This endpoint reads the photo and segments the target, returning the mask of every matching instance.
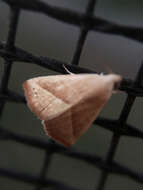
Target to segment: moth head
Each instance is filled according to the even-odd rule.
[[[122,79],[123,78],[119,75],[115,74],[110,74],[105,76],[109,79],[107,79],[110,83],[112,80],[113,84],[113,90],[115,91],[119,89]]]

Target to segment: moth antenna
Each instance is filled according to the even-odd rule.
[[[104,65],[106,69],[108,72],[108,74],[114,74],[114,73],[110,67],[108,65]]]
[[[68,73],[72,75],[74,75],[74,73],[70,72],[63,63],[64,70],[65,69],[67,72]]]

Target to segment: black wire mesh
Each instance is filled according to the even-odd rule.
[[[8,89],[8,84],[10,79],[11,69],[14,63],[14,62],[21,61],[39,65],[42,67],[61,73],[65,73],[65,69],[63,67],[63,63],[71,72],[78,73],[95,73],[94,71],[82,68],[78,66],[79,61],[88,32],[92,30],[104,33],[124,36],[128,38],[142,42],[143,40],[143,28],[124,26],[104,20],[93,15],[93,12],[96,5],[96,0],[89,0],[85,13],[80,13],[71,10],[50,5],[39,0],[32,0],[28,1],[22,0],[2,0],[9,5],[11,14],[8,35],[6,42],[0,42],[0,55],[4,60],[4,69],[0,86],[0,115],[2,116],[5,104],[8,101],[19,103],[26,103],[24,96]],[[114,157],[121,135],[139,138],[143,139],[143,131],[127,124],[127,119],[135,101],[136,97],[142,97],[143,95],[142,81],[143,65],[142,65],[138,73],[135,81],[124,79],[121,85],[120,89],[128,94],[119,118],[115,120],[100,117],[94,122],[97,124],[113,133],[110,145],[106,158],[99,157],[98,155],[91,155],[86,153],[82,153],[79,151],[72,148],[67,149],[57,144],[50,140],[46,142],[34,137],[18,134],[5,129],[1,125],[0,132],[0,140],[13,141],[37,148],[45,150],[45,160],[39,176],[36,176],[22,172],[21,173],[11,169],[5,168],[0,168],[0,176],[3,176],[35,185],[37,190],[39,190],[45,187],[52,187],[55,189],[69,190],[76,189],[64,184],[64,183],[46,177],[46,172],[52,158],[53,153],[57,153],[81,160],[99,168],[102,172],[100,178],[97,190],[103,190],[109,174],[113,173],[127,176],[139,183],[143,183],[143,173],[139,173],[129,168],[114,161]],[[38,12],[54,18],[57,20],[70,24],[78,26],[80,29],[80,34],[76,45],[76,49],[70,65],[64,62],[49,58],[50,57],[36,56],[20,48],[15,46],[15,41],[19,18],[21,9]]]

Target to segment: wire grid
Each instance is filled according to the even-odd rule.
[[[10,79],[11,69],[14,62],[21,61],[39,65],[48,69],[61,73],[65,73],[65,69],[63,67],[63,63],[71,72],[78,73],[95,73],[95,71],[90,70],[79,67],[78,65],[83,46],[89,31],[92,30],[103,33],[120,35],[141,42],[143,41],[143,28],[124,26],[104,20],[93,15],[93,12],[96,5],[96,0],[89,0],[86,9],[85,13],[80,13],[71,10],[50,5],[39,0],[32,0],[28,1],[22,0],[2,0],[9,5],[11,14],[8,34],[6,42],[0,42],[0,55],[4,60],[4,69],[0,86],[0,117],[2,115],[6,101],[12,101],[18,103],[26,103],[25,97],[14,91],[8,90],[8,84]],[[128,94],[118,120],[113,120],[100,117],[94,122],[104,128],[113,132],[112,138],[108,152],[105,158],[100,157],[97,155],[91,155],[86,153],[82,153],[78,150],[72,149],[67,149],[55,143],[51,140],[46,142],[34,137],[17,134],[5,129],[1,125],[0,132],[0,139],[5,140],[10,140],[25,144],[25,145],[34,147],[45,150],[45,160],[41,169],[41,173],[37,176],[21,172],[22,173],[6,168],[0,168],[0,175],[24,182],[34,184],[36,190],[40,190],[44,187],[53,187],[59,190],[73,190],[77,189],[58,181],[46,177],[46,172],[52,158],[52,154],[56,152],[57,153],[81,160],[91,164],[97,167],[102,171],[98,185],[97,190],[103,190],[105,186],[108,176],[112,173],[127,176],[136,182],[143,183],[143,173],[139,173],[129,168],[114,161],[114,157],[121,135],[139,138],[143,139],[143,132],[135,127],[131,126],[126,123],[136,97],[143,97],[143,92],[142,83],[143,63],[140,68],[135,81],[127,79],[123,79],[120,89]],[[21,9],[38,12],[54,18],[60,21],[80,27],[80,34],[76,45],[76,49],[71,63],[70,65],[64,62],[49,58],[49,57],[36,56],[26,51],[15,46],[15,41],[19,18]]]

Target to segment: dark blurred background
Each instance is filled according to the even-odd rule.
[[[36,55],[41,55],[65,61],[70,63],[74,53],[79,32],[79,28],[55,20],[47,16],[41,14],[28,11],[22,11],[19,22],[16,45]],[[90,31],[88,35],[80,61],[80,66],[94,70],[98,72],[108,72],[108,68],[114,72],[119,74],[124,77],[134,79],[143,59],[143,48],[141,43],[122,37],[114,35],[108,35]],[[56,154],[54,154],[47,176],[62,181],[75,187],[78,187],[83,190],[92,190],[96,188],[99,177],[100,170],[81,161]],[[17,170],[38,175],[42,166],[45,153],[41,150],[26,146],[18,143],[6,141],[1,141],[0,146],[1,153],[0,158],[0,167],[13,168]],[[95,10],[95,15],[99,16],[108,20],[125,25],[138,26],[143,27],[143,0],[99,0]],[[1,125],[5,128],[23,134],[39,137],[44,140],[48,138],[44,132],[41,123],[29,110],[24,104],[7,103],[5,107]],[[92,126],[85,135],[83,135],[74,147],[79,149],[79,150],[104,157],[107,153],[111,139],[112,133],[98,126]],[[136,171],[143,171],[143,141],[135,138],[122,137],[116,153],[115,160],[123,164]],[[26,63],[18,62],[13,65],[9,86],[9,88],[21,93],[23,93],[22,84],[25,80],[33,77],[57,74],[56,72],[50,71],[39,66]],[[124,176],[110,175],[107,182],[106,189],[110,190],[119,189],[142,190],[143,186]],[[111,99],[100,114],[109,118],[118,118],[127,94],[121,93],[113,95]],[[9,18],[9,7],[4,3],[0,1],[0,41],[5,41],[7,37]],[[64,0],[45,0],[47,3],[83,12],[85,9],[87,2],[86,0],[74,0],[70,1]],[[127,122],[139,128],[142,128],[143,119],[142,114],[142,107],[143,103],[141,99],[137,98],[129,118]],[[32,190],[33,186],[28,184],[5,178],[0,178],[0,188],[6,190],[12,189],[17,190]],[[3,71],[3,61],[0,57],[0,75]]]

